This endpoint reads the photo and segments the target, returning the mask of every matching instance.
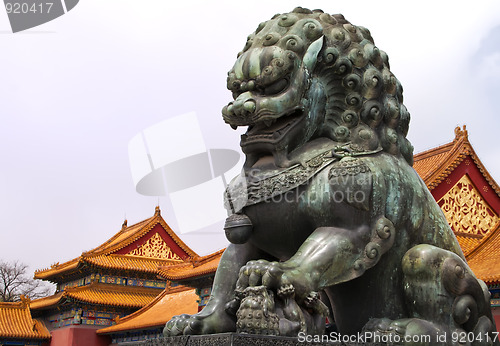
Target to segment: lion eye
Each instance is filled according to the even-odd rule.
[[[267,95],[275,95],[280,93],[285,90],[288,86],[288,84],[289,84],[287,79],[283,78],[269,85],[264,88],[264,94]]]

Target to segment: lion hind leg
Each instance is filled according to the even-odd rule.
[[[493,345],[495,327],[490,308],[489,293],[483,282],[477,279],[466,263],[455,253],[427,244],[420,244],[407,251],[402,260],[403,278],[403,287],[409,316],[414,325],[427,326],[419,331],[424,334],[426,331],[436,337],[440,333],[447,333],[448,337],[447,344],[452,342],[451,337],[452,333],[461,334],[476,333],[481,345]],[[406,334],[411,333],[407,329]]]

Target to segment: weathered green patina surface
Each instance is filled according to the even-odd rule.
[[[246,159],[242,175],[233,179],[226,192],[226,206],[230,215],[226,222],[226,235],[232,243],[224,253],[216,275],[211,299],[203,311],[194,316],[182,315],[170,320],[165,327],[165,335],[218,333],[232,331],[276,335],[325,334],[325,317],[334,322],[334,328],[344,335],[365,332],[397,337],[427,335],[437,342],[437,335],[466,332],[482,335],[482,345],[495,329],[489,306],[489,293],[483,282],[477,279],[468,267],[458,244],[440,209],[412,167],[413,148],[406,138],[410,116],[403,103],[402,87],[390,70],[387,55],[376,47],[368,29],[350,24],[343,16],[297,8],[293,12],[279,15],[264,23],[251,35],[229,74],[227,86],[235,99],[222,109],[224,121],[233,127],[249,126],[240,140]]]

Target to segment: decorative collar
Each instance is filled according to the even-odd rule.
[[[256,204],[271,199],[276,196],[283,194],[305,183],[326,167],[334,162],[339,161],[345,157],[352,157],[369,155],[381,152],[381,148],[371,151],[362,151],[352,150],[352,145],[348,144],[342,146],[337,146],[322,153],[308,160],[301,164],[297,164],[281,170],[269,175],[269,172],[254,170],[250,172],[244,173],[237,177],[227,186],[224,197],[225,208],[232,214],[240,212],[244,207]]]

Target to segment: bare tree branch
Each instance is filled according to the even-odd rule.
[[[35,280],[28,276],[27,275],[28,266],[25,264],[18,261],[11,262],[7,262],[0,260],[0,302],[10,302],[19,301],[21,294],[31,299],[39,298],[50,295],[52,287],[45,283],[39,280]]]

